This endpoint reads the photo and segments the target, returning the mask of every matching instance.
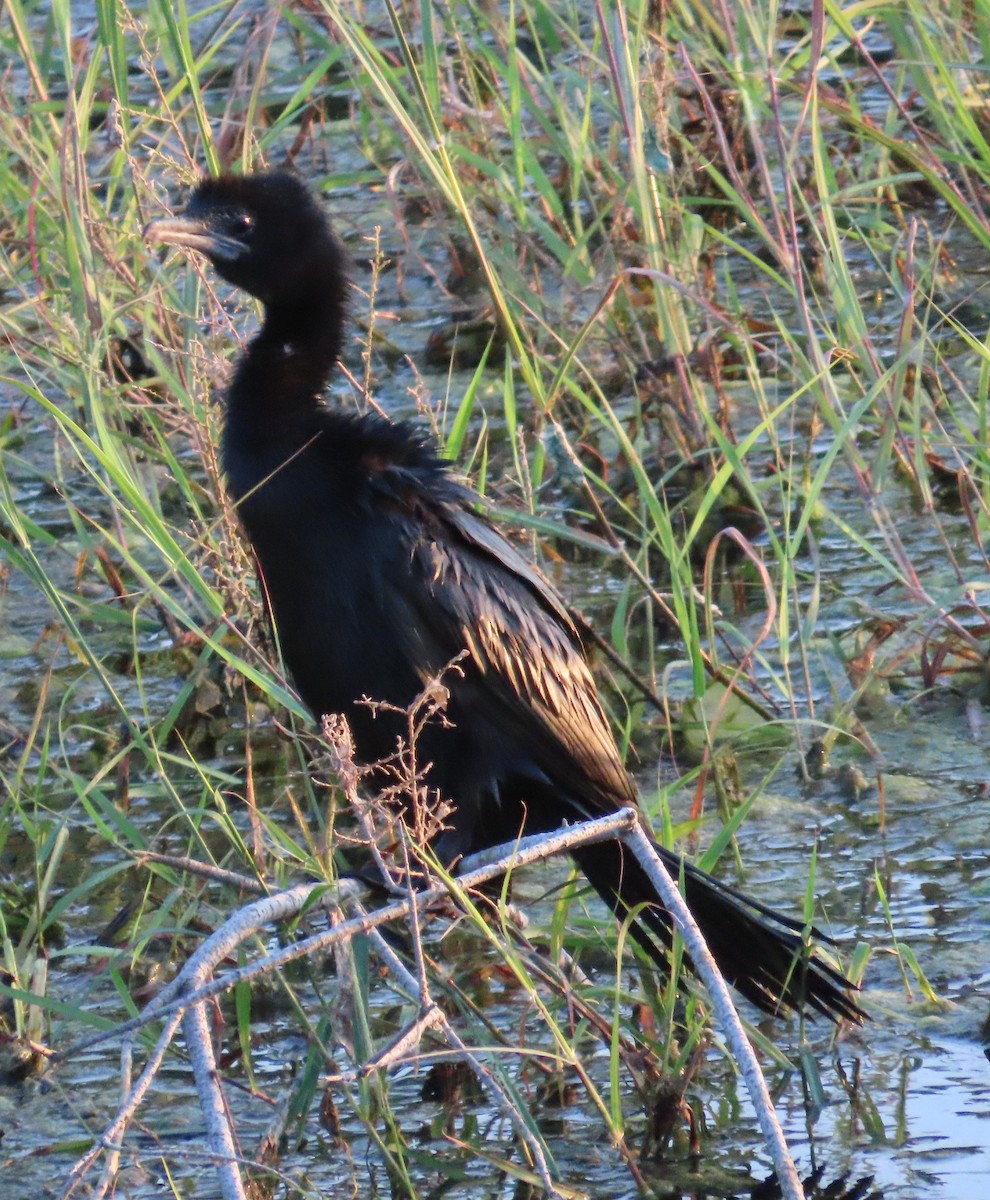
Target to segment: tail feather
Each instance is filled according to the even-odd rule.
[[[722,883],[669,850],[653,844],[676,881],[683,875],[683,888],[686,901],[724,978],[763,1012],[774,1014],[787,1009],[821,1014],[836,1022],[842,1019],[861,1024],[867,1016],[850,995],[856,986],[819,958],[808,955],[801,933],[804,926]],[[638,861],[620,842],[609,842],[574,851],[574,859],[600,896],[621,919],[636,910],[630,931],[639,945],[663,969],[667,969],[672,936],[672,920]],[[812,933],[821,940],[830,941],[813,928]]]

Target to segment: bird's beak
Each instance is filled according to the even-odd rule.
[[[143,231],[145,241],[152,243],[176,245],[186,249],[198,251],[215,260],[233,262],[246,252],[246,247],[242,242],[216,231],[205,221],[189,217],[176,216],[157,219],[146,225]]]

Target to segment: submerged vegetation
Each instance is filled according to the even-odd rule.
[[[0,654],[1,1101],[32,1114],[33,1136],[12,1116],[0,1156],[5,1195],[34,1196],[61,1179],[113,1116],[111,1041],[68,1058],[39,1086],[34,1075],[47,1053],[137,1014],[252,890],[335,876],[338,850],[359,836],[338,785],[347,740],[314,738],[265,629],[251,565],[218,475],[216,394],[258,311],[143,244],[140,231],[207,171],[290,164],[325,194],[351,258],[353,324],[334,401],[419,418],[584,615],[604,698],[656,830],[721,875],[829,931],[878,1022],[857,1035],[781,1023],[751,1029],[804,1166],[878,1177],[888,1196],[965,1195],[965,1174],[990,1170],[984,1138],[960,1133],[958,1169],[916,1153],[908,1059],[977,1050],[986,1006],[986,858],[990,308],[980,290],[990,245],[990,123],[984,101],[990,10],[986,3],[793,6],[604,0],[284,5],[29,5],[10,0],[0,16]],[[702,994],[676,972],[670,986],[615,949],[612,923],[559,863],[518,873],[511,894],[532,922],[520,929],[503,894],[469,898],[427,920],[413,940],[419,978],[463,1052],[424,1023],[419,1041],[388,1045],[422,1015],[382,943],[360,939],[332,964],[315,955],[238,985],[219,1001],[215,1039],[257,1195],[533,1195],[551,1174],[561,1195],[743,1195],[767,1170]],[[203,1151],[176,1141],[197,1118],[181,1054],[171,1050],[156,1116],[125,1141],[120,1168],[129,1194],[197,1194]],[[967,1098],[942,1104],[964,1128]],[[479,1058],[502,1099],[480,1088]],[[322,922],[304,912],[298,937]]]

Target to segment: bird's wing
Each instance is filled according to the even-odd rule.
[[[451,483],[441,489],[396,489],[394,515],[406,523],[410,556],[406,581],[397,580],[393,604],[404,610],[408,628],[416,628],[416,666],[425,681],[466,650],[456,691],[476,718],[483,717],[515,742],[520,760],[587,815],[613,810],[619,803],[635,803],[635,792],[623,765],[566,608],[548,581],[482,518],[465,505],[470,494]]]

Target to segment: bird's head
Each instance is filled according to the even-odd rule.
[[[143,230],[146,241],[169,244],[204,253],[221,277],[252,295],[269,307],[304,302],[314,287],[325,289],[335,282],[328,276],[340,274],[342,253],[324,211],[302,181],[286,171],[273,171],[244,176],[226,175],[204,178],[194,189],[182,214],[153,221]]]

